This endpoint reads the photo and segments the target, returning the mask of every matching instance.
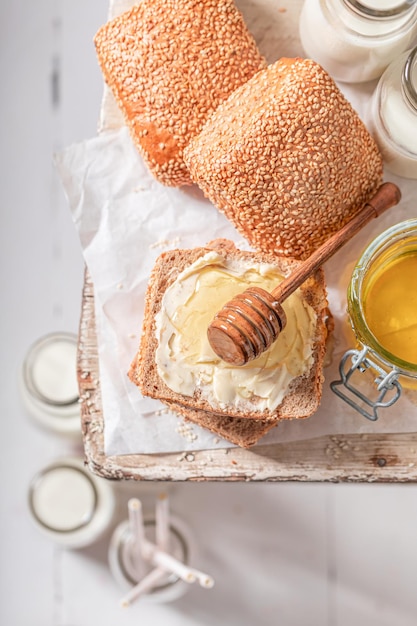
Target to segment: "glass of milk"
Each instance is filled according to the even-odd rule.
[[[108,553],[109,567],[114,579],[122,590],[126,593],[133,589],[138,582],[137,573],[134,566],[134,557],[130,540],[130,532],[129,523],[126,519],[115,528],[110,543]],[[179,561],[187,565],[194,559],[196,551],[196,542],[192,532],[186,523],[175,515],[171,515],[169,522],[169,535],[170,553]],[[168,570],[147,592],[143,594],[142,601],[153,603],[161,603],[170,602],[177,599],[185,594],[190,586]],[[146,518],[145,523],[145,529],[151,540],[155,537],[155,518]],[[150,563],[146,561],[144,576],[149,574],[152,568]]]
[[[25,408],[36,423],[58,434],[66,435],[81,438],[81,422],[77,373],[77,336],[71,333],[63,332],[54,332],[40,338],[31,345],[26,355],[21,368],[19,384],[22,401]]]
[[[29,488],[28,501],[31,517],[37,528],[49,539],[56,543],[68,548],[77,549],[90,545],[102,537],[112,524],[114,516],[116,503],[113,489],[109,482],[92,474],[84,465],[83,459],[76,457],[65,457],[52,462],[40,470],[32,479]]]
[[[337,81],[353,83],[364,82],[379,78],[389,64],[412,45],[417,32],[417,0],[364,0],[360,2],[355,0],[305,0],[301,13],[299,23],[301,43],[307,55],[318,63]]]
[[[388,67],[379,81],[371,100],[368,126],[378,145],[383,156],[385,164],[390,171],[404,178],[417,179],[417,46],[403,54]]]

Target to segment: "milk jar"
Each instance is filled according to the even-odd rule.
[[[413,45],[413,40],[417,32],[417,0],[364,0],[360,2],[353,0],[305,0],[300,17],[300,39],[307,56],[319,63],[337,81],[354,83],[367,81],[379,78],[388,65],[404,51]]]
[[[417,47],[402,55],[387,68],[380,80],[372,97],[368,125],[370,131],[377,143],[384,159],[385,164],[390,171],[404,178],[417,179]]]
[[[81,438],[81,420],[77,374],[77,336],[71,333],[57,332],[43,336],[30,346],[20,370],[19,385],[23,404],[31,417],[41,426],[58,434]]]
[[[54,542],[70,549],[79,549],[90,545],[102,537],[112,524],[116,505],[115,495],[110,482],[91,473],[85,466],[83,458],[73,457],[66,457],[53,461],[41,469],[33,478],[29,486],[28,501],[31,518],[36,527],[48,538]]]

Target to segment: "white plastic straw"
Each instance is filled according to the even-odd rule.
[[[158,567],[154,569],[146,576],[135,586],[127,593],[121,601],[121,604],[123,607],[127,607],[131,604],[138,598],[153,588],[158,582],[162,578],[166,575],[165,570]]]
[[[145,535],[145,526],[143,518],[142,504],[139,499],[133,498],[128,501],[130,540],[129,545],[130,558],[138,584],[130,590],[122,600],[122,605],[127,606],[140,596],[152,589],[168,571],[187,583],[194,583],[198,581],[201,586],[207,589],[213,587],[214,581],[212,577],[197,569],[188,566],[169,553],[170,524],[169,511],[169,501],[166,494],[161,494],[157,500],[155,520],[155,544],[148,540]],[[145,576],[145,562],[150,563],[155,567]]]
[[[139,581],[144,575],[143,550],[143,546],[145,539],[145,529],[143,517],[142,504],[140,500],[136,498],[131,498],[128,502],[129,526],[131,540],[130,545],[131,560],[135,571],[135,578]]]
[[[156,525],[155,532],[156,545],[161,551],[170,552],[170,531],[169,508],[169,500],[166,493],[161,493],[158,498],[156,503],[155,516]]]
[[[149,560],[153,565],[158,566],[176,575],[181,579],[188,583],[194,583],[196,580],[196,574],[186,565],[168,553],[160,550],[156,545],[150,542],[145,539],[143,546],[143,551],[142,553],[145,560]]]
[[[194,568],[190,568],[190,570],[196,577],[200,585],[201,586],[208,589],[213,587],[214,585],[214,579],[210,576]]]
[[[208,575],[201,571],[186,565],[171,555],[161,550],[155,545],[145,539],[143,546],[144,550],[143,555],[146,560],[150,560],[155,566],[158,566],[176,575],[184,581],[188,583],[193,583],[197,580],[202,587],[209,588],[214,587],[214,580]]]
[[[137,543],[141,544],[144,538],[144,524],[143,519],[142,504],[140,500],[136,498],[131,498],[128,502],[129,524],[132,537]]]

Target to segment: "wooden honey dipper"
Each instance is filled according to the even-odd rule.
[[[222,360],[239,367],[258,357],[275,341],[286,324],[286,316],[281,304],[292,293],[311,275],[363,227],[371,219],[377,217],[401,200],[401,192],[396,185],[388,182],[381,185],[371,200],[343,227],[326,241],[307,259],[294,270],[291,275],[280,283],[271,293],[259,287],[250,287],[227,303],[216,315],[208,328],[207,334],[209,342],[213,350]]]

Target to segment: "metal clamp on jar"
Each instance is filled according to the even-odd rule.
[[[403,387],[417,389],[417,219],[412,219],[400,223],[390,228],[377,237],[365,250],[354,269],[348,291],[348,315],[360,348],[347,351],[341,359],[339,370],[341,378],[331,383],[331,390],[365,417],[374,421],[378,419],[378,409],[392,406],[399,398]],[[363,385],[364,381],[353,377],[367,372],[373,375],[373,390]],[[370,398],[371,392],[376,393],[376,398]]]

